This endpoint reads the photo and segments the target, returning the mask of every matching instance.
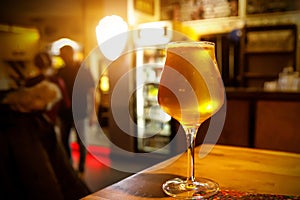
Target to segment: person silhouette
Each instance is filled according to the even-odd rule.
[[[88,111],[89,103],[93,104],[93,91],[94,85],[93,78],[88,68],[79,62],[74,59],[74,50],[70,45],[66,45],[60,48],[60,56],[64,62],[64,66],[58,71],[58,76],[64,80],[69,97],[72,102],[74,82],[77,76],[78,70],[82,67],[81,73],[84,73],[82,77],[84,78],[83,84],[80,86],[80,95],[75,98],[80,98],[81,105],[75,108],[72,107],[61,109],[60,113],[61,127],[61,139],[65,149],[71,161],[73,161],[71,152],[70,143],[70,134],[72,129],[75,131],[80,154],[78,166],[76,167],[80,176],[82,177],[84,172],[87,150],[85,146],[86,139],[85,126],[85,120],[89,115]],[[74,123],[74,119],[72,109],[76,109],[79,110],[76,120],[76,129]],[[92,122],[92,117],[89,117],[90,125]],[[92,102],[87,102],[89,98]]]

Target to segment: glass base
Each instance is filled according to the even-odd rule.
[[[163,185],[163,190],[166,194],[175,198],[188,200],[189,199],[202,199],[207,198],[216,194],[219,190],[219,185],[215,182],[212,180],[204,178],[199,178],[193,182],[188,182],[179,178],[174,178],[176,179],[169,180],[165,183]]]

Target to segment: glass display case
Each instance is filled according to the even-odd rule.
[[[144,47],[137,50],[136,55],[136,80],[135,82],[137,90],[136,91],[136,106],[135,110],[136,114],[137,133],[137,150],[140,152],[149,152],[154,151],[160,149],[169,143],[171,139],[171,117],[162,111],[158,104],[157,99],[158,85],[160,80],[160,76],[163,68],[165,57],[165,52],[164,48],[158,45],[153,47]],[[169,153],[170,149],[164,148],[163,153]]]

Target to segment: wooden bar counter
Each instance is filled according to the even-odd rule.
[[[207,145],[197,147],[195,152],[196,164],[195,162],[196,177],[204,177],[212,179],[219,183],[221,190],[237,191],[249,193],[277,195],[291,195],[296,196],[300,195],[300,154],[282,152],[238,147],[217,145],[213,147],[212,151],[204,158],[199,157],[200,148],[211,148]],[[182,154],[138,173],[110,186],[94,193],[84,198],[84,200],[105,199],[122,199],[126,200],[145,199],[149,200],[154,199],[173,199],[163,193],[161,186],[167,180],[176,176],[186,176],[187,162],[187,158],[186,154]]]

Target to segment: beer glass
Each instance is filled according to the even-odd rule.
[[[212,180],[205,178],[196,178],[194,168],[194,150],[196,134],[198,129],[202,123],[218,111],[222,106],[224,102],[224,85],[217,64],[215,54],[215,43],[204,41],[194,42],[180,41],[167,44],[166,49],[166,59],[164,68],[162,73],[158,91],[158,102],[162,109],[180,123],[185,131],[187,140],[188,168],[188,174],[187,178],[183,180],[179,178],[172,179],[163,184],[163,189],[165,193],[175,198],[188,199],[199,199],[206,198],[215,194],[219,191],[219,185]]]

